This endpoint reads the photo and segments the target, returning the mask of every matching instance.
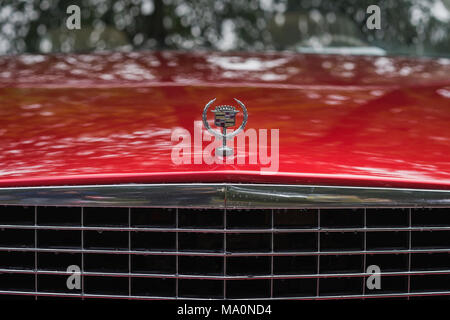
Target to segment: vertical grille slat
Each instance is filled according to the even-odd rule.
[[[363,233],[364,239],[364,247],[363,249],[366,253],[367,249],[367,230],[366,232],[367,224],[367,211],[368,210],[364,209],[364,216],[363,221],[364,229]],[[366,272],[367,264],[367,254],[363,255],[363,270],[364,274]],[[366,278],[363,277],[362,280],[362,291],[363,297],[366,293]]]
[[[82,274],[81,283],[81,295],[82,299],[84,299],[85,291],[85,280],[84,273],[83,275],[85,269],[84,256],[84,252],[81,252],[81,276]],[[84,227],[84,208],[80,208],[80,215],[81,223],[80,221],[81,227]],[[84,251],[85,246],[84,245],[84,230],[81,230],[80,234],[81,236],[81,247]]]
[[[270,297],[273,298],[273,288],[274,282],[273,284],[274,268],[274,256],[272,256],[270,257],[271,261],[271,269],[270,273],[272,278],[271,281],[271,288]],[[274,228],[274,212],[272,208],[271,213],[271,230],[275,229]],[[274,235],[272,231],[271,236],[271,252],[274,253]]]
[[[411,244],[412,242],[412,235],[411,231],[408,231],[408,249],[411,250],[412,248]],[[408,273],[408,275],[407,282],[408,280],[407,288],[407,292],[409,295],[411,291],[410,286],[411,288],[411,277]],[[408,225],[410,229],[412,226],[411,213],[411,209],[409,209],[408,212]],[[412,271],[411,270],[411,253],[408,253],[408,272]],[[408,299],[409,301],[409,296]]]
[[[317,277],[316,284],[316,295],[317,297],[320,296],[320,277]],[[318,228],[320,231],[321,225],[321,211],[319,208],[317,211],[317,218]],[[318,233],[317,236],[317,251],[320,252],[321,248],[321,242],[320,244],[321,237],[321,233]],[[316,274],[319,275],[320,273],[320,255],[317,255],[317,269]]]
[[[179,273],[179,257],[178,255],[175,257],[176,261],[176,269],[175,273],[177,277],[176,280],[176,297],[178,300],[179,292],[179,281],[178,277]],[[178,231],[179,225],[179,213],[177,208],[176,210],[176,228]],[[176,250],[178,253],[179,249],[179,236],[178,232],[176,232]]]
[[[382,208],[342,209],[195,209],[159,208],[33,207],[3,206],[0,210],[0,296],[46,297],[51,296],[87,298],[97,297],[135,299],[210,299],[316,299],[392,297],[411,298],[421,296],[450,297],[450,244],[448,240],[450,229],[450,209]],[[381,270],[381,290],[366,287],[367,269],[371,265],[378,265]],[[81,288],[71,290],[66,287],[66,280],[71,274],[66,271],[70,265],[79,265],[81,272]],[[67,211],[67,221],[63,218]]]
[[[38,267],[38,253],[39,252],[35,251],[34,256],[34,263],[35,283],[35,293],[39,292],[38,291],[38,273],[37,275]],[[37,229],[35,229],[34,232],[34,239],[35,249],[39,248],[38,247]],[[37,207],[34,207],[34,224],[36,227],[37,223]],[[37,299],[37,295],[36,294],[35,299]]]
[[[223,250],[224,254],[223,261],[223,274],[224,278],[223,283],[223,299],[227,299],[227,293],[226,280],[225,278],[227,274],[227,261],[226,257],[227,249],[227,234],[225,231],[223,234]],[[223,217],[223,230],[226,231],[227,229],[227,210],[225,207]]]
[[[128,272],[129,276],[128,281],[128,294],[131,298],[132,295],[131,284],[132,263],[131,262],[131,255],[128,255]],[[131,228],[131,208],[128,208],[128,227]],[[131,251],[131,233],[132,232],[128,231],[128,250]]]

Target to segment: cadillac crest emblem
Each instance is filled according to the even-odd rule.
[[[216,99],[213,99],[207,103],[204,109],[203,114],[203,122],[207,130],[218,139],[222,139],[222,146],[217,148],[214,154],[219,157],[225,157],[233,155],[234,152],[232,148],[226,146],[226,140],[232,138],[243,130],[246,124],[248,114],[245,106],[242,102],[237,99],[233,99],[241,106],[242,110],[244,116],[243,121],[239,128],[232,132],[227,134],[227,128],[235,126],[236,114],[240,112],[235,107],[228,105],[224,105],[218,106],[212,111],[214,114],[214,125],[222,128],[222,132],[212,129],[209,124],[207,120],[207,112],[212,104]]]

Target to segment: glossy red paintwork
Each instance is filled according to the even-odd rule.
[[[0,57],[0,186],[20,186],[78,184],[189,182],[251,182],[413,187],[450,189],[450,59],[423,59],[282,54],[156,52],[150,53]],[[260,175],[260,165],[238,165],[174,164],[171,160],[171,131],[178,126],[193,132],[194,121],[200,120],[205,103],[214,97],[222,104],[231,104],[235,96],[247,105],[249,116],[247,128],[280,130],[279,171],[274,175]]]

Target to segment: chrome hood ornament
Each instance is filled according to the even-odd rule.
[[[222,139],[223,142],[221,147],[218,147],[215,152],[215,155],[219,157],[225,157],[233,155],[234,152],[232,148],[226,146],[226,139],[231,139],[243,130],[246,124],[248,115],[245,105],[237,99],[233,99],[241,106],[243,113],[244,117],[242,123],[238,129],[232,132],[227,134],[227,128],[235,126],[235,122],[236,114],[240,112],[232,106],[228,105],[224,105],[218,106],[212,111],[215,115],[214,122],[215,126],[222,128],[222,133],[211,128],[207,120],[207,112],[212,104],[216,99],[214,99],[208,102],[205,107],[203,111],[203,122],[207,130],[218,139]]]

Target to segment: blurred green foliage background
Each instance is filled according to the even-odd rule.
[[[285,50],[301,51],[307,48],[317,49],[335,47],[374,47],[383,49],[389,54],[443,56],[450,56],[450,0],[235,0],[78,0],[0,0],[0,54],[70,52],[85,52],[111,50],[123,51],[165,49],[189,50],[252,51]],[[67,30],[65,22],[68,16],[65,9],[73,3],[81,7],[81,30]],[[367,17],[366,8],[374,4],[381,8],[381,30],[368,30],[366,26]]]

